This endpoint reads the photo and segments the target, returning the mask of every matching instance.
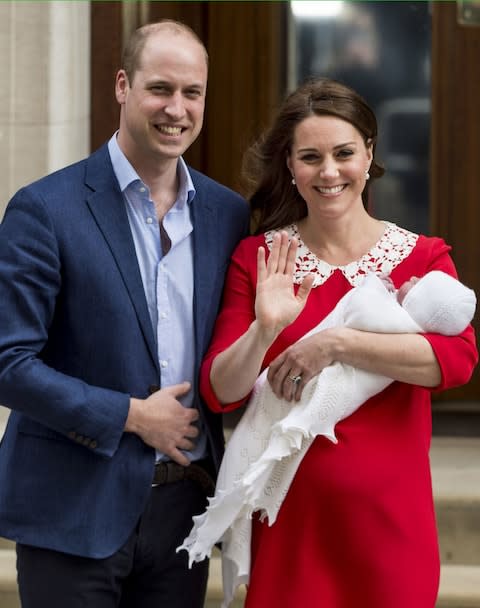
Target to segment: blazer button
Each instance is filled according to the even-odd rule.
[[[83,443],[84,439],[85,438],[81,435],[77,435],[76,438],[75,438],[78,443]]]
[[[95,449],[97,446],[97,441],[95,440],[91,440],[89,446],[91,449]]]
[[[75,440],[76,436],[76,435],[75,431],[70,431],[67,435],[68,438],[72,440]]]

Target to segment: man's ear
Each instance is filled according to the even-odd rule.
[[[124,69],[122,69],[117,72],[116,76],[115,85],[115,92],[116,98],[118,103],[121,104],[125,103],[127,92],[129,88],[129,84],[128,77]]]

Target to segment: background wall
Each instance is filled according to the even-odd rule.
[[[90,96],[90,3],[85,1],[71,2],[0,2],[0,55],[2,59],[0,70],[0,164],[2,175],[0,182],[0,218],[9,199],[20,186],[82,157],[89,152]]]

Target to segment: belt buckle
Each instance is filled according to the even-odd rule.
[[[158,462],[155,466],[155,484],[160,485],[167,483],[168,479],[168,468],[167,463],[163,462]]]
[[[163,485],[172,483],[180,481],[185,479],[185,469],[179,465],[173,462],[159,461],[155,466],[154,485]]]
[[[185,478],[185,472],[186,468],[174,462],[165,462],[166,476],[166,483],[172,483],[176,482],[181,481]]]

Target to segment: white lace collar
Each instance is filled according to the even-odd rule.
[[[315,275],[314,288],[326,282],[336,269],[340,270],[350,284],[354,287],[361,283],[366,273],[370,272],[387,275],[409,255],[417,242],[418,235],[389,222],[385,222],[386,229],[379,241],[364,255],[359,259],[343,266],[337,266],[331,265],[317,257],[314,253],[310,251],[302,240],[296,225],[292,224],[284,228],[291,238],[295,237],[299,240],[294,277],[294,283],[300,284],[308,273]],[[272,230],[265,233],[265,239],[267,246],[271,251],[273,236],[277,230]]]

